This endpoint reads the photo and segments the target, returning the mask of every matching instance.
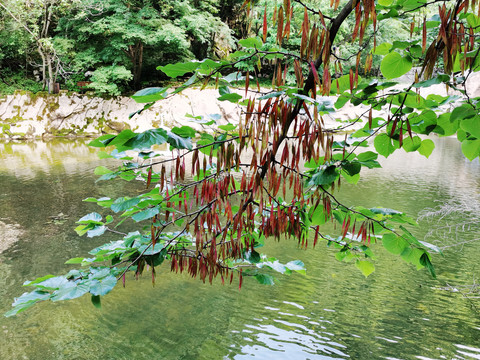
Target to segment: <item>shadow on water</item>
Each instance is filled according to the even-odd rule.
[[[479,243],[473,241],[460,250],[446,250],[446,258],[434,257],[439,280],[433,280],[424,270],[418,271],[376,247],[375,251],[381,255],[376,264],[377,271],[366,279],[351,265],[336,261],[331,251],[320,244],[316,249],[301,250],[294,241],[283,240],[266,246],[265,252],[284,260],[302,259],[308,268],[307,275],[279,276],[277,285],[269,288],[247,280],[239,292],[237,284],[223,286],[217,283],[211,286],[183,275],[172,274],[167,267],[161,269],[154,288],[147,274],[138,281],[127,281],[126,289],[119,287],[103,299],[101,310],[94,308],[87,297],[64,303],[43,303],[13,318],[0,318],[0,359],[342,359],[480,359],[480,314],[472,304],[457,293],[435,290],[448,282],[468,284],[479,271],[475,266],[480,255]],[[94,167],[104,164],[84,142],[54,141],[10,144],[0,143],[0,222],[10,229],[8,239],[15,238],[0,253],[0,312],[9,310],[12,299],[26,291],[20,284],[39,275],[65,273],[70,267],[63,262],[72,257],[81,256],[104,240],[80,238],[74,232],[75,221],[86,213],[98,210],[94,205],[82,202],[84,198],[130,193],[139,189],[138,185],[117,181],[95,184]],[[399,152],[381,170],[363,173],[358,187],[343,185],[338,196],[346,203],[390,207],[416,216],[424,209],[463,197],[478,203],[480,176],[480,164],[465,162],[454,139],[436,139],[437,149],[428,161],[419,156]],[[427,229],[415,229],[420,238],[426,234]],[[466,232],[462,235],[466,238],[476,235]]]

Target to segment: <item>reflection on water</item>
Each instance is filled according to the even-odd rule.
[[[156,284],[153,288],[148,276],[138,281],[128,281],[126,289],[117,288],[103,300],[101,310],[93,308],[88,297],[65,303],[49,303],[41,304],[14,318],[0,318],[0,359],[338,359],[480,359],[480,315],[474,305],[456,293],[434,290],[445,283],[468,284],[479,271],[475,266],[480,255],[478,242],[466,244],[462,251],[446,251],[446,258],[434,257],[439,281],[431,279],[425,271],[419,271],[376,248],[381,257],[376,264],[377,271],[366,280],[352,265],[337,262],[330,251],[321,246],[307,251],[299,249],[294,241],[267,244],[265,251],[286,261],[300,258],[307,264],[307,276],[296,275],[280,277],[277,285],[269,288],[248,280],[240,291],[236,286],[207,285],[183,275],[172,275],[167,268],[160,269]],[[20,238],[0,255],[0,312],[9,310],[12,298],[27,290],[20,285],[26,280],[49,273],[64,273],[71,268],[63,263],[71,257],[82,256],[102,240],[79,238],[73,230],[76,220],[86,213],[98,210],[94,205],[80,201],[89,196],[111,196],[135,192],[136,185],[118,181],[96,184],[93,169],[104,162],[96,159],[95,152],[80,141],[70,142],[38,142],[11,144],[0,143],[0,221],[23,230]],[[469,199],[475,203],[479,197],[480,165],[463,161],[458,145],[451,139],[437,140],[437,149],[427,162],[420,156],[400,152],[379,171],[365,171],[357,189],[344,184],[339,195],[345,203],[396,208],[415,216],[425,208],[458,199]],[[60,213],[68,215],[63,221],[51,221]],[[415,229],[420,238],[426,233],[426,229]],[[475,235],[467,232],[461,235],[466,239]]]

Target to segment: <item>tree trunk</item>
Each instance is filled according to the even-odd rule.
[[[47,85],[46,70],[46,57],[43,51],[43,49],[40,43],[39,44],[37,49],[42,59],[42,91],[44,91]]]
[[[128,52],[126,50],[125,52],[129,58],[132,63],[133,83],[134,89],[139,91],[141,83],[140,84],[141,79],[143,62],[143,43],[139,41],[134,45],[129,45]]]

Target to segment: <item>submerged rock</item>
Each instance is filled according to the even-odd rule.
[[[0,220],[0,254],[11,246],[17,241],[18,241],[23,232],[19,224],[8,224]]]

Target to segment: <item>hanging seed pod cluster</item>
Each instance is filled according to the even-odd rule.
[[[296,241],[301,248],[311,248],[322,243],[336,251],[336,259],[350,262],[367,277],[374,271],[374,252],[386,251],[435,275],[431,254],[442,252],[436,246],[417,239],[414,234],[415,220],[400,211],[381,207],[370,208],[340,201],[337,193],[343,181],[354,185],[359,181],[361,170],[379,168],[378,156],[387,157],[400,148],[429,157],[435,145],[427,134],[457,135],[466,157],[472,160],[480,155],[480,100],[467,91],[468,76],[480,68],[479,7],[475,1],[433,1],[438,8],[438,18],[427,19],[422,9],[430,11],[432,4],[420,0],[416,6],[404,0],[332,0],[324,10],[306,1],[265,1],[260,4],[246,0],[242,8],[247,16],[251,37],[239,41],[239,49],[227,59],[216,61],[210,59],[160,66],[159,70],[172,78],[190,76],[180,87],[143,89],[132,97],[143,106],[134,116],[164,98],[174,96],[188,87],[214,85],[219,91],[219,100],[235,103],[242,108],[242,117],[235,122],[218,125],[219,116],[199,116],[192,119],[202,125],[202,130],[186,125],[170,129],[158,128],[139,133],[126,130],[117,135],[103,135],[90,145],[110,149],[111,156],[124,161],[116,171],[102,166],[96,170],[101,180],[115,181],[139,179],[147,184],[144,193],[116,198],[90,198],[86,200],[102,207],[106,217],[94,212],[80,219],[76,230],[79,235],[98,236],[108,231],[117,233],[120,239],[92,250],[89,257],[74,258],[68,262],[85,266],[58,278],[58,287],[45,288],[42,278],[29,284],[37,288],[22,300],[17,298],[10,316],[39,301],[73,298],[90,292],[94,305],[122,279],[123,285],[131,272],[137,277],[149,269],[154,282],[162,263],[168,262],[171,271],[188,274],[207,283],[219,279],[222,283],[236,280],[241,288],[245,276],[266,284],[274,284],[274,273],[287,274],[306,271],[301,260],[284,263],[260,253],[261,246],[268,241]],[[403,21],[411,39],[377,45],[377,33],[392,19]],[[456,98],[453,111],[445,113],[441,105],[454,101],[450,97],[437,96],[423,97],[421,90],[437,84],[454,87],[464,96]],[[332,49],[339,44],[340,30],[346,29],[354,52],[348,59]],[[348,105],[362,105],[366,110],[354,119],[337,118],[337,111]],[[261,89],[259,76],[265,64],[271,64],[272,89]],[[414,64],[418,67],[414,81],[399,88],[395,79],[409,72]],[[370,74],[379,53],[383,56],[380,65],[381,76],[374,79],[362,79],[359,73]],[[169,146],[170,156],[157,152],[154,145]],[[66,294],[65,286],[78,288],[78,292]],[[339,120],[334,124],[325,120],[326,114]],[[118,230],[119,223],[129,231],[123,233]],[[351,59],[355,62],[353,66],[344,65]],[[257,89],[249,89],[253,79]]]

